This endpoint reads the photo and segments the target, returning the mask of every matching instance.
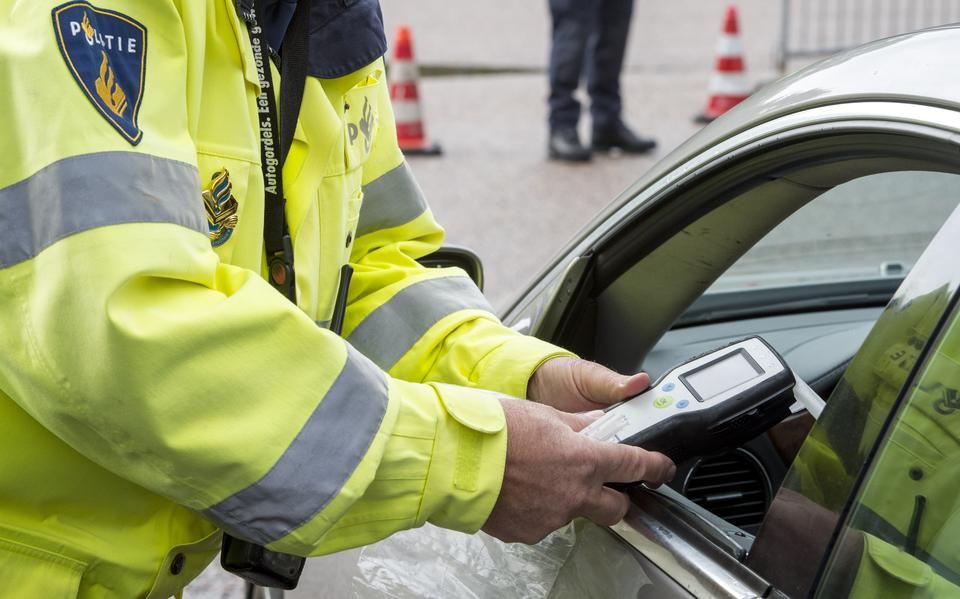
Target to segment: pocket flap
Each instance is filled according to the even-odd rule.
[[[930,584],[933,574],[930,566],[907,553],[872,536],[867,534],[865,540],[868,555],[877,566],[890,575],[899,580],[915,587],[924,587]]]
[[[3,588],[18,597],[42,597],[48,599],[72,599],[78,596],[80,580],[87,565],[71,558],[31,546],[0,539],[0,570]]]
[[[466,427],[482,433],[493,434],[500,432],[505,426],[505,417],[499,401],[499,395],[488,391],[477,389],[434,383],[435,388],[446,410],[457,422]]]

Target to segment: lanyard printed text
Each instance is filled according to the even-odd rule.
[[[269,118],[270,112],[270,101],[267,94],[273,93],[270,81],[266,76],[265,69],[269,67],[265,60],[262,46],[260,40],[262,31],[259,25],[252,25],[251,30],[251,43],[255,66],[260,84],[260,92],[257,103],[260,120],[259,126],[264,165],[263,171],[265,188],[269,193],[276,194],[278,189],[277,182],[279,161],[275,149],[275,134],[273,128],[273,119]]]

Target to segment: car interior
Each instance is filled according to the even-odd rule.
[[[648,371],[653,379],[686,359],[750,335],[760,335],[778,350],[795,372],[827,401],[855,354],[915,260],[939,228],[903,232],[912,249],[872,263],[873,267],[848,278],[764,284],[754,288],[723,285],[723,277],[736,278],[737,267],[748,261],[750,249],[763,244],[781,224],[788,228],[792,215],[815,211],[818,198],[846,194],[852,203],[841,221],[812,226],[856,228],[858,218],[870,218],[876,188],[887,188],[886,199],[893,214],[909,215],[908,203],[932,223],[943,223],[957,204],[960,169],[954,160],[955,147],[939,139],[892,132],[853,132],[768,146],[718,167],[694,173],[657,198],[651,198],[610,230],[590,252],[573,261],[534,333],[621,372]],[[678,475],[663,496],[675,502],[687,524],[695,527],[726,555],[742,562],[787,471],[815,421],[810,414],[802,410],[731,453],[691,460],[678,466]],[[644,508],[661,522],[677,517],[678,509],[667,510],[646,498]],[[883,174],[909,180],[902,188],[888,186]],[[878,179],[880,184],[857,189],[856,182]],[[929,194],[918,201],[916,191],[929,183]],[[897,226],[911,227],[909,218],[900,217]],[[828,235],[823,247],[837,242]]]

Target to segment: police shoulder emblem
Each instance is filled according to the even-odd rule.
[[[127,16],[115,11],[96,8],[84,0],[63,4],[53,9],[52,14],[56,40],[62,55],[73,76],[94,106],[113,127],[133,145],[137,145],[143,136],[137,121],[144,85],[147,32],[143,25]]]
[[[232,194],[232,184],[229,178],[229,173],[225,168],[213,174],[209,189],[203,191],[202,195],[207,216],[211,243],[215,248],[221,245],[229,239],[238,223],[238,203]]]

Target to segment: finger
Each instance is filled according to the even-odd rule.
[[[650,376],[645,372],[641,372],[627,378],[620,392],[622,396],[617,401],[638,395],[650,387]]]
[[[612,404],[638,394],[649,386],[649,376],[645,373],[640,373],[633,376],[622,375],[599,364],[581,360],[576,363],[573,372],[577,387],[583,396],[590,401],[600,404]]]
[[[597,442],[596,454],[598,462],[596,470],[603,482],[629,482],[644,481],[653,484],[668,482],[672,479],[676,472],[676,465],[666,456],[657,452],[651,452],[635,447],[620,444]]]
[[[599,487],[595,494],[590,495],[587,501],[582,507],[581,511],[583,516],[602,526],[611,526],[622,520],[629,508],[629,500],[625,494],[616,491],[607,487]]]

